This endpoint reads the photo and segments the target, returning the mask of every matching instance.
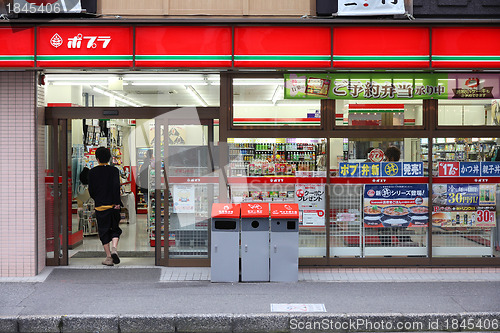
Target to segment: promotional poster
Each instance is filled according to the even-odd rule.
[[[487,228],[496,226],[496,184],[433,184],[433,191],[432,198],[434,209],[432,216],[432,220],[433,226],[450,228],[451,227],[482,227]]]
[[[311,225],[321,226],[325,225],[325,185],[307,184],[297,184],[295,187],[296,201],[302,214],[302,225],[307,226],[305,225],[313,226]]]
[[[363,209],[364,223],[365,227],[426,227],[428,224],[428,184],[395,185],[364,185]]]

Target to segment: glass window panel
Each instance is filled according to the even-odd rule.
[[[320,108],[321,104],[320,100],[284,100],[284,79],[260,78],[262,79],[233,79],[234,90],[233,121],[233,126],[321,126],[321,121]]]
[[[102,146],[110,148],[112,156],[110,163],[120,170],[121,192],[121,199],[124,206],[121,210],[121,220],[120,227],[123,231],[120,242],[119,251],[126,251],[134,256],[143,257],[148,264],[152,264],[154,255],[154,234],[152,220],[153,216],[151,210],[153,197],[148,195],[149,184],[154,174],[151,169],[143,168],[148,151],[152,152],[149,160],[154,161],[154,153],[151,141],[154,137],[154,120],[144,119],[122,120],[74,119],[70,123],[69,145],[71,150],[70,166],[72,170],[70,181],[72,186],[72,222],[69,230],[70,238],[70,260],[95,257],[95,252],[103,252],[102,246],[97,235],[97,223],[94,211],[94,203],[88,192],[84,179],[79,176],[84,167],[92,168],[98,165],[93,152],[97,147]],[[78,239],[79,235],[83,241],[79,243],[71,244],[72,239]],[[144,177],[136,176],[143,173]]]
[[[423,126],[423,104],[422,100],[377,101],[369,100],[336,100],[336,109],[335,126],[366,126],[370,127],[385,126]]]
[[[427,163],[428,159],[427,146],[427,139],[423,138],[393,138],[389,139],[379,138],[330,138],[330,170],[333,177],[341,176],[339,173],[339,167],[340,163],[345,162],[354,163],[375,161],[377,158],[386,159],[385,153],[388,147],[393,146],[400,150],[400,157],[399,161],[404,162],[424,162],[424,176],[427,176]],[[370,154],[374,149],[380,151],[381,155],[373,156],[370,161]]]
[[[443,126],[500,126],[500,105],[499,100],[494,99],[486,100],[481,100],[476,99],[472,100],[439,100],[438,117],[438,125]]]
[[[70,163],[74,176],[70,178],[72,186],[72,222],[69,229],[72,236],[79,234],[83,237],[83,244],[75,244],[69,257],[82,258],[96,256],[90,252],[102,252],[102,245],[97,237],[97,228],[93,202],[79,176],[84,166],[91,168],[97,164],[93,150],[100,146],[110,147],[112,155],[111,163],[120,170],[123,208],[121,227],[123,231],[120,243],[120,250],[141,257],[147,257],[146,262],[153,263],[156,241],[161,240],[161,259],[165,258],[165,249],[168,248],[170,258],[208,258],[208,225],[211,202],[218,202],[218,155],[215,151],[209,151],[208,125],[179,123],[178,119],[169,121],[174,123],[169,126],[167,116],[163,115],[155,119],[125,119],[117,120],[75,119],[71,121],[69,140],[72,153]],[[158,160],[161,166],[160,185],[156,184],[156,169]],[[169,218],[168,236],[164,224],[166,213]],[[160,223],[161,236],[156,237],[158,220]],[[156,194],[156,189],[160,190],[159,200]],[[155,137],[159,129],[160,138]]]
[[[51,105],[63,104],[62,105],[107,107],[126,106],[138,107],[145,106],[164,106],[195,107],[220,106],[220,79],[218,74],[171,74],[142,72],[144,73],[126,74],[46,74],[46,104]]]
[[[230,162],[228,171],[231,202],[298,203],[300,212],[299,231],[299,257],[324,257],[326,252],[325,204],[326,156],[326,139],[284,138],[264,138],[260,139],[240,138],[229,138],[228,143]],[[301,193],[307,193],[307,199]]]
[[[427,175],[425,139],[417,138],[386,139],[382,138],[332,138],[330,142],[331,183],[330,188],[330,257],[414,256],[427,256],[427,232],[429,203],[427,186],[427,181],[422,182],[422,177]],[[396,162],[396,167],[391,169],[388,162]],[[348,178],[357,179],[349,183],[345,182]],[[399,158],[392,151],[399,151]],[[403,181],[398,182],[396,178]]]
[[[499,189],[498,184],[482,181],[500,175],[500,138],[434,138],[433,143],[433,174],[435,178],[433,182],[432,192],[433,212],[432,216],[433,248],[433,256],[440,257],[465,256],[484,256],[499,255],[493,244],[498,224],[498,216],[497,212]]]

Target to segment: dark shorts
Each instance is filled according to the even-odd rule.
[[[105,211],[96,211],[96,215],[98,226],[99,237],[103,245],[108,244],[112,239],[120,236],[122,232],[119,226],[120,218],[120,210],[116,209],[109,209]]]

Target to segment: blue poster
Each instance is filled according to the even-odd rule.
[[[363,177],[379,177],[381,176],[380,163],[368,162],[364,162],[366,163],[360,163],[360,176]]]
[[[500,162],[481,162],[481,175],[484,177],[490,176],[491,177],[496,177],[500,176]]]
[[[339,176],[342,177],[359,177],[359,163],[350,163],[342,162],[340,163],[339,164]]]
[[[478,162],[460,162],[459,174],[462,176],[469,177],[480,176],[480,163]]]
[[[479,206],[479,184],[447,184],[447,198],[446,205],[451,206]]]
[[[381,162],[382,177],[401,177],[403,173],[402,172],[402,162],[383,162],[382,164]]]
[[[390,184],[386,185],[365,185],[363,200],[364,204],[363,213],[363,219],[365,227],[403,227],[420,226],[424,227],[428,225],[428,205],[429,193],[427,184],[396,185]]]
[[[339,177],[423,177],[424,173],[423,162],[384,162],[380,163],[370,162],[353,163],[343,162],[339,162]]]
[[[424,176],[423,163],[421,162],[403,162],[403,176],[406,177],[422,177]]]

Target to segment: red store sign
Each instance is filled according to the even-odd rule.
[[[76,26],[66,27],[54,26],[52,27],[42,27],[38,28],[37,37],[37,67],[103,67],[110,68],[133,67],[133,27],[84,26]]]
[[[230,27],[198,27],[176,26],[165,27],[157,26],[150,27],[136,27],[136,66],[143,67],[232,67],[232,31]]]
[[[0,67],[34,67],[35,53],[34,41],[35,39],[34,28],[30,27],[24,27],[14,28],[8,27],[6,28],[0,28]]]
[[[414,27],[396,26],[392,27],[368,26],[338,27],[305,25],[289,26],[157,26],[131,25],[127,26],[95,25],[55,26],[9,26],[0,28],[0,67],[85,68],[225,68],[343,68],[425,68],[481,68],[500,69],[500,44],[494,42],[500,39],[500,27]]]

